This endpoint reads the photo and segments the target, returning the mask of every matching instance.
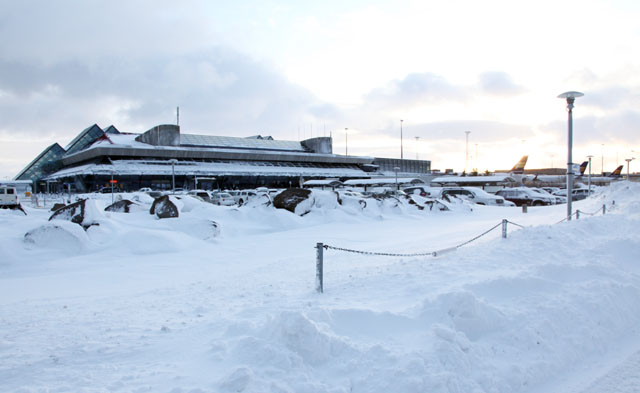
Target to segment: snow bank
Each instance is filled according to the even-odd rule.
[[[516,392],[539,393],[556,390],[580,392],[562,383],[582,369],[598,370],[597,363],[625,349],[640,351],[640,236],[638,230],[640,185],[621,182],[574,206],[585,213],[580,220],[555,224],[565,216],[565,206],[535,207],[525,214],[519,208],[473,207],[453,202],[454,211],[422,210],[401,200],[366,200],[366,206],[356,198],[337,198],[333,192],[313,192],[303,216],[273,208],[266,199],[238,208],[184,201],[179,218],[158,220],[143,210],[125,214],[100,210],[111,200],[97,198],[89,215],[96,224],[86,229],[66,221],[47,223],[48,212],[30,208],[27,216],[0,213],[0,320],[0,378],[6,391],[301,392]],[[327,250],[325,254],[325,294],[314,293],[315,242],[326,240],[359,249],[415,251],[440,248],[467,240],[506,218],[525,227],[510,227],[507,240],[496,233],[441,257],[380,257]],[[580,387],[606,380],[594,372],[580,375]],[[596,213],[605,203],[608,214]]]

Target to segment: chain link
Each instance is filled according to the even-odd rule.
[[[431,256],[436,256],[441,253],[459,248],[481,238],[502,225],[502,222],[477,236],[467,241],[455,246],[437,251],[414,253],[397,253],[377,252],[357,250],[338,247],[327,245],[323,245],[324,249],[340,251],[365,255],[385,256],[402,257]],[[524,228],[526,227],[508,220],[505,221],[508,223],[514,225],[520,228]],[[582,214],[593,216],[603,209],[600,209],[593,213],[579,212]],[[556,223],[557,224],[561,223],[567,220],[565,217],[564,219]],[[577,215],[579,211],[575,211],[571,216]]]
[[[456,246],[441,250],[429,252],[413,253],[409,254],[405,253],[396,253],[376,252],[357,250],[343,248],[326,245],[322,245],[326,249],[331,249],[339,251],[362,254],[365,255],[388,256],[403,257],[428,256],[436,256],[440,253],[456,249],[468,244],[484,236],[497,228],[503,224],[501,222],[493,227],[479,235],[467,241]]]

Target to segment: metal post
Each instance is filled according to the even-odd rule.
[[[114,185],[114,181],[113,177],[114,175],[112,171],[111,176],[111,187],[112,203],[113,206],[114,202],[114,188],[113,190]]]
[[[348,156],[348,128],[345,128],[345,156]]]
[[[508,221],[505,219],[503,219],[502,222],[502,239],[507,238],[507,227]]]
[[[588,159],[589,172],[588,179],[588,190],[590,196],[591,194],[591,162],[592,156],[590,155],[589,154]]]
[[[403,121],[401,118],[400,122],[400,126],[401,142],[401,159],[403,159],[403,129],[402,127]]]
[[[572,209],[573,174],[572,150],[573,136],[573,122],[572,111],[574,107],[575,98],[583,96],[584,94],[579,92],[571,91],[559,95],[558,98],[565,98],[567,103],[568,115],[568,145],[567,176],[567,221],[571,221]]]
[[[601,214],[605,215],[606,213],[606,204],[603,204],[602,209],[602,210],[603,213]]]
[[[580,219],[580,210],[578,210],[580,209],[576,210],[576,218],[577,220]]]
[[[522,213],[527,213],[528,209],[528,205],[526,203],[522,205]]]
[[[323,251],[324,247],[323,243],[317,243],[316,248],[317,249],[316,256],[316,291],[323,294]]]

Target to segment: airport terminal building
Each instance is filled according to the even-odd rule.
[[[431,170],[431,162],[424,160],[405,160],[333,154],[332,137],[320,137],[299,141],[283,141],[258,135],[246,138],[188,134],[182,134],[179,125],[158,125],[141,134],[121,132],[113,126],[103,129],[94,124],[81,132],[64,149],[57,142],[44,150],[16,176],[14,180],[32,180],[34,192],[71,190],[78,192],[92,192],[113,184],[119,191],[132,191],[145,187],[160,190],[172,189],[174,182],[176,188],[228,189],[266,187],[296,187],[311,179],[337,179],[341,181],[389,176],[396,172],[413,176],[428,175]]]

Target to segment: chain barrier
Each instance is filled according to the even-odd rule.
[[[501,222],[493,227],[477,236],[467,241],[452,247],[447,248],[439,250],[427,252],[413,253],[399,253],[377,252],[366,251],[350,249],[332,246],[324,244],[323,248],[328,250],[330,249],[340,251],[365,255],[385,256],[404,257],[429,256],[436,256],[446,252],[452,251],[468,244],[486,235],[497,228],[503,224]]]
[[[323,284],[323,250],[334,250],[365,255],[403,257],[431,256],[436,257],[444,253],[456,250],[461,247],[471,243],[486,235],[502,225],[502,238],[507,238],[507,225],[510,224],[520,228],[525,228],[524,226],[503,218],[502,222],[496,225],[484,232],[467,241],[452,247],[430,252],[410,253],[397,253],[379,252],[365,251],[345,248],[332,246],[321,243],[317,243],[316,270],[316,291],[320,293],[324,293]],[[606,204],[603,204],[602,208],[592,213],[581,212],[578,210],[570,215],[570,217],[575,215],[579,220],[580,213],[592,216],[596,215],[601,211],[603,215],[606,214]],[[564,222],[569,218],[567,217],[556,223],[557,224]],[[612,209],[615,205],[615,200],[610,207]]]

